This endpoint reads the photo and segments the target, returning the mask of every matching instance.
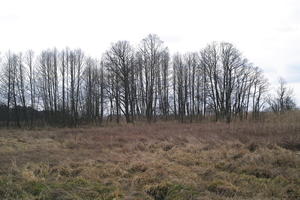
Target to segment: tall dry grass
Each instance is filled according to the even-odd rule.
[[[69,128],[57,129],[53,128],[32,130],[0,130],[0,199],[128,199],[153,199],[157,200],[170,199],[300,199],[300,147],[300,116],[299,112],[291,112],[280,115],[265,114],[260,121],[236,121],[230,124],[209,122],[195,123],[160,122],[149,124],[140,122],[133,124],[108,125],[101,127],[82,127],[75,129]]]

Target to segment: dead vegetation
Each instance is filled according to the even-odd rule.
[[[70,199],[137,199],[171,200],[189,199],[300,199],[300,193],[300,131],[299,116],[294,114],[286,116],[279,116],[267,119],[262,122],[237,122],[230,124],[205,122],[201,123],[183,124],[172,122],[161,122],[153,124],[138,124],[98,127],[86,127],[74,129],[8,130],[0,130],[0,199],[48,200],[57,199],[65,200]]]

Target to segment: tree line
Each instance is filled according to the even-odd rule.
[[[247,119],[250,113],[253,118],[257,119],[268,104],[275,112],[296,108],[289,92],[285,92],[280,100],[268,97],[269,84],[261,69],[249,62],[233,44],[224,42],[214,42],[197,52],[170,55],[169,50],[156,34],[150,34],[140,42],[138,46],[134,47],[127,41],[120,41],[113,43],[100,59],[85,56],[84,52],[80,49],[48,49],[37,55],[32,51],[21,53],[8,52],[1,56],[0,91],[0,126],[35,126],[39,125],[72,126],[87,123],[101,124],[106,121],[126,122],[130,123],[140,120],[151,122],[158,120],[177,120],[181,122],[187,122],[200,121],[208,118],[213,120],[230,122],[234,119]],[[283,81],[281,90],[288,91]]]

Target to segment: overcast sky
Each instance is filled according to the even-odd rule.
[[[0,52],[5,52],[9,49],[13,51],[24,51],[32,48],[36,53],[47,48],[56,47],[60,49],[65,47],[76,48],[80,47],[89,55],[100,58],[103,52],[108,49],[111,43],[120,40],[129,40],[133,45],[137,45],[141,39],[151,33],[157,34],[165,43],[172,53],[177,52],[198,51],[211,41],[226,41],[235,44],[250,61],[263,69],[270,82],[275,83],[281,75],[294,89],[295,96],[299,106],[300,100],[300,0],[185,0],[179,1],[171,0],[61,0],[0,0]]]

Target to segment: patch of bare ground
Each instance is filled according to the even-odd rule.
[[[235,122],[230,124],[206,122],[183,124],[172,122],[159,122],[151,124],[140,123],[125,125],[97,127],[92,127],[39,130],[0,130],[0,199],[39,199],[43,200],[58,199],[129,199],[133,200],[144,199],[164,200],[191,199],[300,199],[300,157],[299,153],[300,135],[299,115],[269,118],[261,122]]]

